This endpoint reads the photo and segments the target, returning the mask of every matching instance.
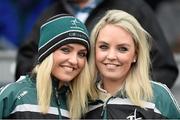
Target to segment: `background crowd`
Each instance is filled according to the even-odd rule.
[[[57,0],[0,0],[0,50],[15,49],[17,50],[20,45],[22,42],[28,35],[30,33],[35,22],[45,9]],[[150,6],[155,13],[164,32],[168,42],[170,46],[174,52],[180,52],[179,47],[178,47],[180,43],[180,29],[177,24],[180,19],[180,15],[178,14],[180,10],[180,1],[178,0],[145,0]]]

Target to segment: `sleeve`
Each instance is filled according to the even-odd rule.
[[[160,83],[156,83],[155,91],[153,91],[157,93],[155,93],[156,95],[155,94],[156,97],[156,107],[158,107],[159,111],[160,109],[161,114],[165,116],[170,119],[180,119],[180,108],[178,104],[178,103],[168,87],[167,86]]]
[[[10,114],[12,112],[15,99],[15,98],[13,94],[13,90],[11,88],[11,84],[9,84],[5,86],[0,89],[0,119],[5,118],[7,118]]]
[[[164,105],[167,107],[164,109],[167,109],[167,113],[166,113],[168,118],[172,119],[170,118],[176,119],[180,119],[180,108],[177,101],[169,89],[165,86],[163,87],[167,90],[164,92],[166,92],[164,97],[162,98],[164,98],[163,101],[166,101],[164,102],[168,104]]]
[[[143,3],[142,3],[139,8],[137,12],[138,15],[137,16],[139,21],[143,27],[148,32],[149,32],[153,39],[152,42],[152,47],[150,53],[150,55],[152,63],[152,78],[157,81],[167,85],[169,89],[170,88],[173,88],[172,87],[175,82],[178,75],[178,68],[173,56],[172,52],[169,46],[161,28],[154,13],[147,4]],[[172,74],[169,74],[170,73]]]

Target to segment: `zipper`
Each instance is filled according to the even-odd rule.
[[[103,107],[103,109],[101,113],[101,118],[104,120],[108,119],[107,110],[107,105],[109,101],[113,98],[115,97],[113,96],[112,96],[105,101],[107,102],[104,102]]]
[[[62,119],[61,110],[60,112],[61,106],[60,97],[58,93],[57,88],[55,88],[55,93],[56,101],[58,106],[57,110],[58,108],[59,118],[60,119]]]

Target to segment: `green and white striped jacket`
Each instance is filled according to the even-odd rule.
[[[28,75],[20,78],[17,82],[8,84],[0,89],[0,119],[4,118],[8,118],[14,119],[12,118],[19,119],[48,119],[69,118],[69,113],[67,109],[66,98],[67,87],[62,88],[59,90],[57,90],[53,89],[53,92],[50,105],[49,110],[47,114],[42,114],[39,109],[39,107],[37,104],[37,99],[36,82],[33,78]],[[55,82],[54,80],[53,83]]]
[[[180,119],[180,110],[179,106],[177,102],[170,91],[166,86],[166,85],[156,82],[152,81],[151,84],[152,84],[153,94],[154,96],[152,101],[148,101],[144,103],[145,109],[138,106],[134,105],[128,97],[124,95],[122,90],[121,90],[116,94],[118,95],[113,96],[108,93],[103,89],[101,87],[101,83],[96,84],[99,91],[99,100],[94,101],[90,103],[89,107],[89,111],[84,118],[89,119],[127,119],[131,120],[144,119],[167,119],[165,118],[174,119]]]

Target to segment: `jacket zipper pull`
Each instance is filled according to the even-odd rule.
[[[106,105],[108,104],[104,103],[102,112],[101,113],[101,118],[105,119],[106,113]]]
[[[113,96],[111,96],[111,97],[107,99],[103,106],[103,109],[101,113],[101,118],[104,118],[102,119],[106,120],[108,119],[107,112],[107,105],[109,101],[113,98],[115,97]]]
[[[61,105],[60,101],[59,100],[59,95],[56,87],[55,90],[55,94],[58,107],[57,110],[58,108],[59,118],[61,120],[62,118],[60,109],[61,107],[60,108]]]

